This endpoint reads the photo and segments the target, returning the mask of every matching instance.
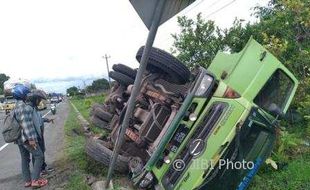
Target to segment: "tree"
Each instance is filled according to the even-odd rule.
[[[89,92],[96,92],[109,89],[109,82],[105,79],[104,78],[100,79],[94,80],[90,86],[87,86],[86,91]]]
[[[4,88],[3,90],[4,86],[3,85],[5,81],[9,80],[10,77],[5,74],[1,73],[0,74],[0,94],[4,94],[3,93]]]
[[[74,87],[71,87],[66,90],[67,94],[69,94],[69,96],[74,96],[78,94],[79,93],[79,89],[75,86],[72,86]]]
[[[196,65],[200,65],[206,67],[210,64],[218,50],[223,50],[224,48],[223,40],[223,36],[219,28],[215,25],[213,21],[206,21],[202,19],[201,14],[198,14],[196,20],[188,19],[184,16],[178,18],[178,22],[181,29],[181,34],[171,34],[175,41],[173,45],[173,53],[178,53],[178,58],[189,67],[192,67]]]
[[[211,21],[206,21],[202,19],[201,14],[198,14],[196,20],[189,19],[185,17],[178,18],[178,22],[181,29],[180,34],[173,34],[174,42],[172,50],[180,60],[190,67],[196,64],[206,67],[209,65],[218,50],[222,50],[232,52],[237,52],[241,50],[247,42],[251,36],[263,45],[279,59],[298,79],[300,83],[293,106],[298,107],[305,117],[310,116],[310,109],[301,109],[310,105],[310,78],[310,10],[310,0],[271,0],[266,7],[262,6],[254,8],[253,16],[257,17],[259,21],[255,23],[245,23],[241,20],[236,19],[231,28],[221,30]]]

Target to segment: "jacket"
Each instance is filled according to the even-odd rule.
[[[21,135],[20,139],[18,140],[17,141],[18,144],[22,144],[26,142],[26,141],[33,140],[37,142],[38,142],[38,137],[37,132],[34,125],[33,118],[33,108],[29,105],[28,105],[24,102],[20,100],[19,99],[16,103],[16,105],[14,111],[16,119],[22,128]]]

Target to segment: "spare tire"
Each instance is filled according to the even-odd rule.
[[[98,107],[98,109],[97,107],[94,111],[94,116],[96,116],[104,121],[109,122],[110,122],[113,116],[113,115],[107,112],[106,112],[102,109]]]
[[[128,76],[133,79],[135,79],[137,72],[137,71],[123,64],[114,64],[112,68],[113,68],[114,71],[124,74]]]
[[[101,163],[108,167],[109,167],[112,157],[113,151],[108,148],[110,147],[107,147],[107,142],[104,141],[99,139],[89,138],[86,142],[85,149],[88,156]],[[129,157],[127,157],[122,155],[118,155],[115,166],[115,170],[121,173],[127,173],[128,171],[128,167]]]
[[[130,85],[134,83],[134,79],[133,79],[130,77],[126,75],[119,72],[110,71],[109,74],[110,77],[115,80],[121,84],[126,86]]]
[[[147,68],[146,69],[151,72],[156,73],[164,73],[168,76],[165,79],[169,82],[177,84],[184,84],[188,82],[191,74],[188,68],[180,61],[176,58],[170,54],[160,49],[152,47],[150,51]],[[142,46],[138,51],[136,55],[136,59],[140,62],[143,54],[144,46]]]
[[[104,129],[111,130],[111,129],[107,121],[101,120],[103,119],[96,117],[98,116],[92,115],[94,116],[91,116],[90,120],[92,124],[102,129]]]

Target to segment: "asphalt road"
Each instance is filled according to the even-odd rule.
[[[64,129],[63,129],[69,110],[69,106],[67,102],[63,102],[57,105],[56,111],[57,109],[56,115],[52,115],[50,111],[49,107],[45,110],[42,111],[42,115],[46,115],[46,118],[55,118],[54,124],[50,123],[45,123],[45,138],[46,150],[45,155],[47,164],[51,165],[61,157],[63,149]],[[17,190],[24,189],[23,186],[24,183],[22,179],[21,172],[21,163],[19,151],[17,145],[11,143],[6,146],[6,144],[3,139],[2,135],[0,135],[0,190]],[[2,123],[5,116],[4,112],[0,112],[0,128],[2,127]]]

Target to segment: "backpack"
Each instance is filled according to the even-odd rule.
[[[14,111],[13,114],[11,113],[5,117],[4,122],[2,134],[6,143],[11,143],[16,141],[20,138],[21,134],[22,128],[19,124],[15,116],[15,115]]]

